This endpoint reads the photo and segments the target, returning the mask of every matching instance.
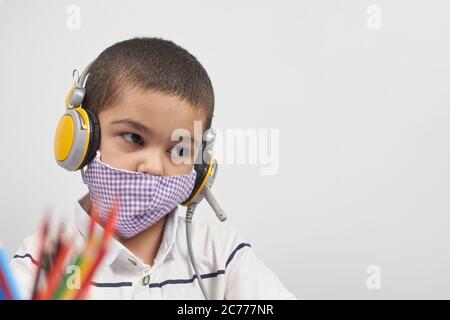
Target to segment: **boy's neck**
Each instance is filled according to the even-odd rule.
[[[126,239],[119,237],[116,238],[129,250],[136,256],[140,258],[145,264],[152,265],[157,254],[162,241],[165,225],[167,219],[167,215],[166,215],[155,223],[155,224],[138,234],[130,238]],[[85,211],[90,214],[92,206],[88,192],[80,201],[80,204]]]

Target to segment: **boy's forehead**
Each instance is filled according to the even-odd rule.
[[[133,88],[128,90],[124,90],[116,101],[100,112],[99,117],[102,126],[111,124],[125,126],[135,125],[136,129],[140,128],[145,133],[170,137],[173,131],[177,129],[183,129],[188,130],[194,139],[199,141],[202,137],[193,137],[204,132],[206,121],[206,114],[203,108],[191,105],[189,102],[177,96],[153,90],[145,90]],[[197,129],[200,123],[202,130]]]

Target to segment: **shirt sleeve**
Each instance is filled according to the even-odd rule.
[[[225,300],[231,300],[235,299],[238,300],[245,299],[260,300],[264,299],[271,300],[292,300],[296,299],[293,293],[287,290],[275,274],[257,257],[253,248],[249,246],[237,251],[227,268],[227,279],[225,291]]]

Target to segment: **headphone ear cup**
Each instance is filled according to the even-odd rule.
[[[210,176],[214,165],[213,161],[209,163],[205,161],[205,156],[204,158],[202,151],[206,150],[207,144],[204,140],[202,146],[199,152],[198,156],[201,156],[202,162],[198,164],[194,164],[194,169],[196,172],[196,178],[194,186],[192,191],[188,198],[181,205],[187,206],[192,203],[201,201],[203,199],[204,189],[208,180]]]
[[[198,164],[194,164],[194,169],[196,172],[196,178],[194,186],[192,191],[188,198],[181,204],[183,205],[187,205],[195,201],[196,198],[202,193],[200,189],[204,187],[205,183],[203,183],[208,177],[209,168],[209,164],[202,162],[204,163]]]
[[[209,167],[209,164],[205,163],[201,163],[203,164],[198,164],[194,165],[194,170],[195,170],[197,174],[195,184],[193,190],[192,195],[199,190],[200,187],[207,176],[208,171]]]
[[[88,149],[86,153],[85,157],[83,161],[78,169],[80,169],[87,165],[94,158],[99,147],[101,138],[101,134],[100,123],[98,118],[91,110],[83,108],[88,115],[90,123],[90,137]]]

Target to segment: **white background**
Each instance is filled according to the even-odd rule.
[[[109,45],[136,36],[158,36],[174,41],[194,54],[210,74],[216,93],[216,110],[213,125],[219,129],[280,129],[279,173],[271,176],[261,175],[258,165],[222,165],[214,187],[215,193],[230,216],[229,220],[252,244],[258,255],[299,298],[377,299],[410,298],[450,298],[450,169],[450,127],[450,3],[446,1],[337,1],[55,1],[0,1],[0,178],[0,236],[9,254],[13,254],[24,237],[37,230],[45,207],[49,206],[60,219],[72,216],[74,202],[87,191],[78,174],[66,172],[55,164],[53,156],[53,136],[57,122],[64,111],[64,98],[72,82],[72,69],[84,67]],[[366,284],[369,265],[378,265],[381,271],[381,289],[371,291]],[[67,8],[73,4],[81,8],[81,29],[70,30],[67,26]],[[369,29],[366,24],[370,15],[366,11],[371,4],[381,8],[381,29]],[[207,205],[202,204],[195,219],[216,219]]]

